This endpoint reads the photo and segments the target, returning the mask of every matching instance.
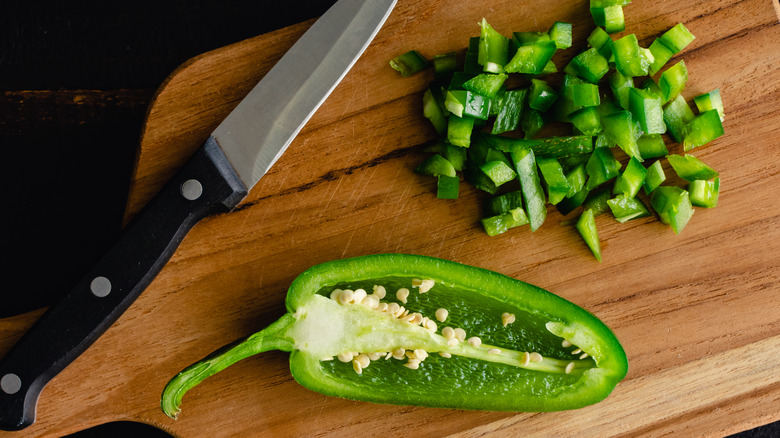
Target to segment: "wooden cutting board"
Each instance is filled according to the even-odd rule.
[[[580,49],[593,26],[585,2],[550,2],[402,0],[370,47],[281,158],[236,211],[210,218],[197,225],[149,288],[105,335],[51,382],[42,393],[36,423],[21,433],[4,433],[0,436],[58,436],[112,420],[132,420],[152,424],[179,436],[344,436],[413,432],[431,436],[449,435],[602,436],[655,435],[722,436],[780,419],[780,204],[780,161],[776,149],[780,135],[780,31],[777,0],[635,1],[625,7],[628,33],[636,33],[642,45],[680,21],[698,37],[681,55],[690,70],[686,98],[720,87],[726,110],[725,135],[694,153],[721,173],[722,191],[717,209],[699,209],[680,236],[652,217],[619,224],[607,214],[597,218],[605,261],[596,262],[573,228],[551,207],[545,226],[533,233],[524,227],[491,239],[479,228],[481,194],[463,184],[459,200],[436,200],[433,180],[411,173],[435,133],[421,115],[421,95],[431,77],[430,72],[403,79],[387,65],[391,58],[414,47],[427,56],[462,49],[470,36],[478,35],[477,22],[484,16],[498,31],[545,30],[556,20],[573,22],[575,47],[555,56],[561,67]],[[298,385],[289,375],[286,353],[272,352],[248,359],[204,382],[185,397],[181,418],[171,421],[157,408],[162,387],[176,372],[224,344],[260,329],[283,314],[286,287],[305,268],[327,260],[380,252],[405,252],[436,256],[495,270],[546,288],[594,312],[615,330],[628,352],[631,371],[606,401],[577,411],[540,414],[477,412],[377,405],[321,396]],[[148,112],[129,198],[128,218],[138,211],[284,52],[312,23],[307,22],[207,53],[186,63],[163,84]],[[0,355],[7,351],[41,313],[36,312],[0,321]],[[668,143],[672,153],[681,152],[678,144]]]

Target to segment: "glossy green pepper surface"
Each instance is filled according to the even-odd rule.
[[[186,368],[169,382],[162,395],[162,409],[168,416],[176,417],[184,393],[211,375],[244,358],[271,349],[290,351],[290,370],[297,383],[323,394],[374,403],[501,411],[553,411],[579,408],[603,400],[626,375],[628,364],[624,350],[611,330],[595,316],[570,302],[540,288],[491,271],[431,257],[402,254],[380,254],[327,262],[310,268],[295,279],[287,292],[287,313],[269,327]]]

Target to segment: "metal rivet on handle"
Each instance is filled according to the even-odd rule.
[[[90,284],[90,289],[93,294],[97,297],[101,298],[107,296],[111,291],[112,286],[110,280],[103,276],[99,276],[94,278]]]
[[[198,180],[194,179],[190,179],[181,184],[181,193],[184,198],[191,201],[198,199],[202,195],[203,191],[203,186]]]
[[[14,394],[20,390],[22,384],[21,379],[17,375],[12,373],[8,373],[0,379],[0,388],[4,392],[9,395]]]

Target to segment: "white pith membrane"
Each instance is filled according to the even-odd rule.
[[[309,353],[323,361],[336,360],[352,364],[354,371],[359,374],[375,360],[399,360],[407,368],[418,369],[428,356],[435,353],[445,358],[456,356],[509,365],[530,370],[562,374],[580,374],[596,365],[589,354],[577,343],[589,344],[586,339],[579,339],[577,328],[556,322],[548,322],[545,326],[550,333],[560,336],[564,333],[571,333],[566,337],[562,337],[561,348],[571,349],[572,360],[567,360],[545,357],[534,351],[518,351],[486,344],[478,337],[469,335],[461,328],[445,326],[448,310],[440,308],[431,317],[415,312],[411,312],[399,303],[382,301],[387,293],[385,287],[377,285],[370,294],[363,289],[334,289],[329,297],[315,294],[309,301],[298,308],[294,315],[297,321],[293,328],[292,338],[296,340],[295,348]],[[410,288],[399,288],[395,295],[403,304],[411,292],[428,293],[435,284],[432,280],[413,279]],[[514,314],[506,312],[495,317],[506,327],[517,320]]]

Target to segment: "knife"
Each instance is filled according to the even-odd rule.
[[[230,211],[242,201],[249,191],[279,158],[301,129],[345,75],[370,43],[394,8],[396,0],[339,0],[319,18],[225,119],[178,172],[127,226],[115,244],[63,299],[48,309],[0,361],[0,430],[20,430],[35,422],[37,401],[45,385],[85,350],[112,325],[150,283],[170,258],[188,231],[200,220],[210,215]]]

